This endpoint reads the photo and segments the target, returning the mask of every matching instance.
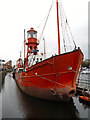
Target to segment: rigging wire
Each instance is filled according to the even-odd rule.
[[[65,39],[65,34],[63,33],[65,33],[62,28],[63,41],[64,46],[64,50],[66,53],[66,48],[65,41],[64,37]],[[61,10],[60,11],[61,23],[61,27],[63,27],[62,15]],[[59,4],[59,9],[60,9],[60,5]]]
[[[76,46],[77,47],[72,34],[70,27],[68,23],[67,18],[65,14],[64,10],[60,1],[60,0],[59,1],[64,14],[66,21],[66,23],[68,27],[73,41],[75,48],[76,50]]]
[[[53,0],[50,8],[45,22],[41,35],[39,39],[40,42],[41,40],[41,39],[43,35],[47,22],[48,19],[53,5],[54,1],[55,0]]]
[[[70,31],[71,36],[74,44],[76,50],[77,47],[72,34],[71,31],[70,27],[68,23],[67,21],[67,24]]]
[[[64,13],[61,7],[60,8],[60,3],[59,6],[60,11],[61,23],[62,30],[63,40],[65,53],[67,49],[68,51],[68,48],[67,41],[64,40],[68,40],[69,42],[70,43],[70,39],[69,36],[67,28],[67,23],[66,25],[67,21],[65,17]],[[69,45],[72,50],[71,43],[70,45],[69,43]],[[66,46],[67,46],[67,47],[66,48]]]
[[[67,38],[69,42],[70,43],[70,40],[67,28],[67,26],[65,26],[66,30]],[[69,43],[71,50],[72,48],[71,43],[70,45]]]
[[[39,24],[37,28],[41,28],[40,27],[46,18],[47,14],[42,20],[40,24]]]

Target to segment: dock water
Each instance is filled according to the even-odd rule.
[[[79,103],[79,99],[78,95],[75,95],[71,100],[69,103],[56,102],[48,101],[37,99],[27,95],[23,94],[17,86],[14,79],[12,78],[12,74],[10,73],[8,73],[5,78],[3,84],[2,89],[0,93],[0,103],[2,100],[2,118],[5,118],[5,119],[6,120],[6,118],[21,118],[23,119],[28,118],[55,118],[64,119],[62,118],[68,119],[72,119],[79,120],[77,119],[83,120],[85,117],[85,120],[89,120],[90,118],[90,106],[86,105],[88,104],[84,104],[80,102]],[[87,78],[86,75],[85,78]]]

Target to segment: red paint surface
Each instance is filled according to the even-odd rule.
[[[75,94],[75,93],[71,95],[68,95],[69,93],[71,89],[74,89],[76,92],[76,79],[78,74],[79,68],[83,59],[83,53],[82,55],[80,48],[79,50],[64,54],[53,57],[45,60],[29,68],[28,68],[26,72],[16,73],[16,81],[19,85],[20,86],[25,86],[34,88],[38,88],[38,90],[42,88],[43,89],[49,90],[51,89],[55,89],[58,95],[61,94],[59,93],[65,94],[69,96],[70,97]],[[72,67],[72,70],[68,70],[69,67]],[[63,92],[62,90],[63,88]]]

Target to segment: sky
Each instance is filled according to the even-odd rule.
[[[38,27],[47,14],[50,8],[52,1],[53,0],[0,0],[0,59],[5,59],[6,61],[11,60],[13,61],[13,64],[15,64],[15,61],[19,58],[20,54],[20,51],[22,51],[22,57],[23,55],[23,49],[24,33],[24,29],[29,30],[32,26],[35,30],[39,30]],[[87,58],[88,58],[88,1],[90,0],[60,0],[60,2],[61,2],[68,20],[70,26],[74,39],[76,42],[77,46],[80,46],[84,54],[84,59]],[[54,17],[54,13],[53,11],[51,17],[49,21],[52,21],[50,26],[47,28],[46,32],[49,33],[48,30],[53,34],[47,34],[48,37],[45,36],[46,40],[47,41],[48,41],[47,39],[50,39],[51,44],[47,45],[48,48],[47,48],[49,51],[49,48],[56,48],[57,44],[57,42],[52,42],[54,38],[55,39],[53,35],[56,34],[53,30],[52,32],[52,25],[55,20],[56,14]],[[54,19],[54,21],[51,20]],[[55,11],[56,13],[56,8]],[[54,9],[52,10],[54,11]],[[49,23],[48,25],[50,25]]]

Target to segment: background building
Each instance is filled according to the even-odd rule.
[[[83,67],[85,67],[90,68],[90,59],[85,59],[83,62]]]
[[[2,64],[2,69],[5,70],[13,68],[12,67],[12,61],[10,60],[4,64]]]

